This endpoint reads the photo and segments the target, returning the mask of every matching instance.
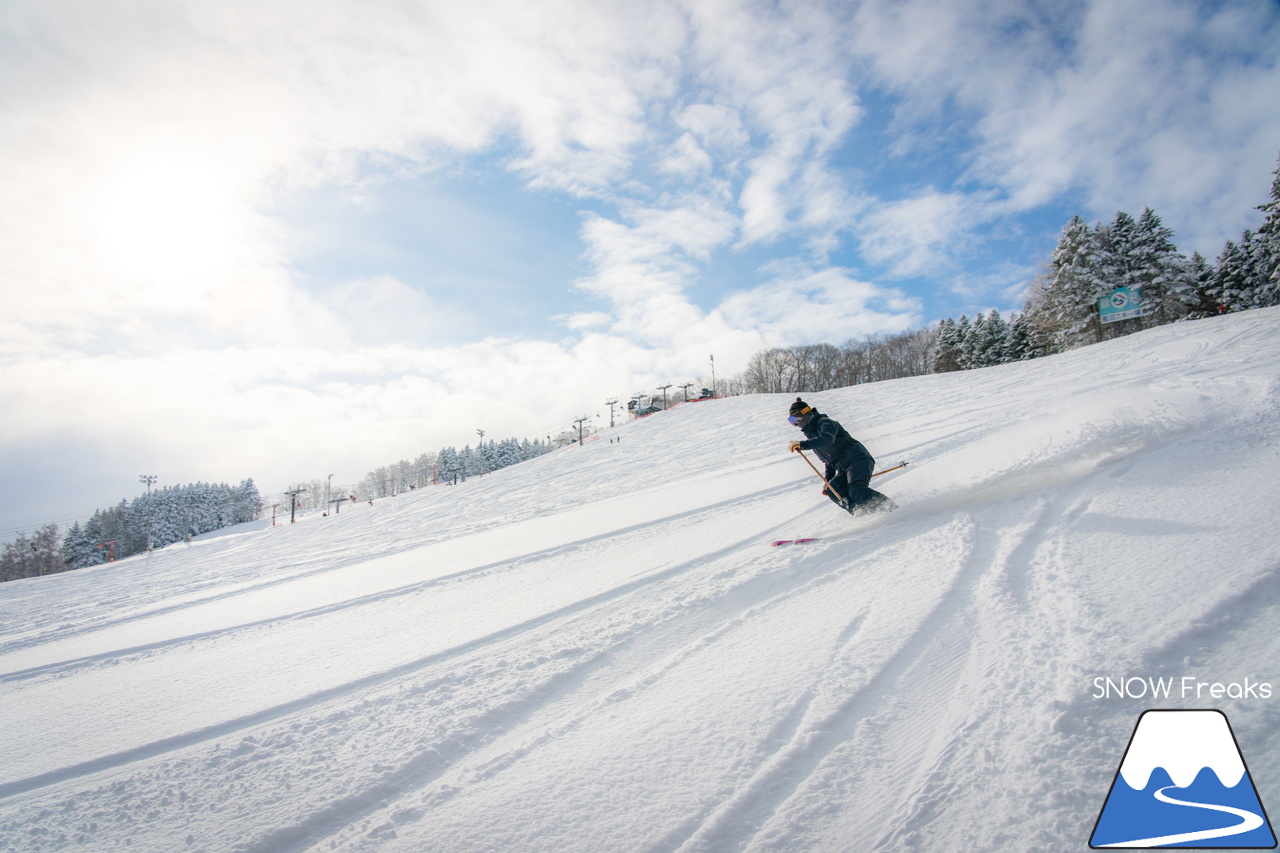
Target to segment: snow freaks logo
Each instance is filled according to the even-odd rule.
[[[1226,716],[1218,710],[1148,710],[1140,716],[1089,841],[1091,848],[1155,848],[1178,847],[1243,849],[1272,849],[1278,844]]]

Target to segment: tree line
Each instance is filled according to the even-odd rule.
[[[742,393],[810,392],[911,376],[932,372],[932,355],[937,335],[937,329],[924,329],[893,335],[869,337],[863,340],[851,340],[840,346],[825,343],[762,350],[752,356],[745,371],[735,380]]]
[[[453,446],[445,447],[436,453],[424,453],[411,462],[407,460],[378,468],[366,474],[359,487],[359,494],[371,497],[387,497],[412,489],[434,484],[462,482],[471,477],[480,476],[545,454],[555,449],[555,445],[550,441],[509,438],[501,441],[479,442],[475,448],[469,445],[460,450]]]
[[[98,509],[83,525],[77,520],[62,536],[56,524],[45,525],[30,536],[23,533],[0,549],[0,581],[43,575],[100,564],[112,559],[119,559],[260,517],[262,504],[258,490],[252,479],[246,479],[237,486],[201,483],[163,487],[106,509]]]
[[[549,441],[510,438],[500,441],[479,442],[474,448],[468,445],[461,450],[451,446],[378,467],[365,475],[357,484],[334,485],[322,479],[314,479],[300,484],[295,507],[305,512],[325,508],[327,502],[365,501],[389,497],[434,484],[459,482],[537,457],[555,449],[556,445]],[[272,499],[278,505],[290,506],[286,496]]]
[[[1173,233],[1149,207],[1138,217],[1118,211],[1111,222],[1089,225],[1078,215],[1064,226],[1057,246],[1027,290],[1022,310],[1005,317],[996,310],[958,319],[946,318],[931,328],[834,345],[818,344],[758,351],[735,381],[743,393],[806,393],[895,378],[977,368],[1041,357],[1154,326],[1280,304],[1280,165],[1276,166],[1269,202],[1259,206],[1265,219],[1257,231],[1245,230],[1239,241],[1228,240],[1213,264],[1196,252],[1189,259],[1176,250]],[[1099,302],[1123,286],[1141,297],[1142,316],[1111,323],[1100,322]]]

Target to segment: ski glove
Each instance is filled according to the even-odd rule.
[[[801,442],[794,440],[789,443],[788,447],[790,452],[795,452],[801,449]]]

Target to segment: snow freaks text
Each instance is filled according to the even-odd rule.
[[[1246,699],[1269,700],[1273,695],[1272,683],[1255,681],[1247,677],[1240,681],[1225,682],[1211,681],[1188,675],[1179,678],[1169,677],[1133,676],[1116,678],[1100,676],[1093,679],[1092,699],[1174,699],[1191,700]]]

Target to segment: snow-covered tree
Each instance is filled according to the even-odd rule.
[[[63,537],[60,550],[63,559],[73,569],[106,562],[110,549],[120,559],[141,552],[151,545],[158,548],[197,535],[255,519],[261,513],[261,500],[253,480],[245,480],[235,488],[222,484],[197,483],[162,487],[106,510],[98,510],[84,525],[74,524]]]
[[[1187,311],[1182,319],[1199,319],[1218,315],[1222,312],[1214,294],[1214,268],[1198,251],[1188,260],[1186,270],[1191,289],[1187,302]]]
[[[1280,161],[1278,161],[1270,191],[1270,197],[1268,202],[1258,207],[1265,215],[1264,221],[1258,230],[1258,247],[1256,255],[1255,264],[1260,280],[1256,285],[1261,292],[1258,301],[1265,305],[1280,305]]]
[[[982,343],[979,354],[983,366],[991,366],[1004,363],[1009,360],[1010,334],[1010,328],[1008,323],[1000,314],[998,310],[992,309],[987,316],[985,326],[985,339]]]
[[[13,540],[0,547],[0,582],[66,571],[70,567],[63,557],[60,545],[59,531],[56,524],[46,524],[29,536],[22,532]]]
[[[1108,230],[1100,225],[1093,230],[1077,215],[1067,223],[1045,270],[1033,284],[1025,309],[1036,334],[1036,344],[1052,352],[1064,351],[1096,340],[1098,335],[1096,302],[1114,287],[1108,279],[1115,274],[1118,265],[1107,250]],[[1133,220],[1130,216],[1127,222],[1120,219],[1122,230]]]
[[[1247,229],[1242,235],[1240,242],[1227,241],[1217,259],[1209,291],[1212,300],[1226,313],[1258,307],[1255,302],[1257,272],[1254,268],[1255,253],[1253,243],[1253,232]]]
[[[93,541],[91,536],[77,521],[68,530],[63,539],[60,552],[63,562],[70,568],[81,568],[98,564],[105,561],[108,555]]]
[[[969,370],[978,366],[976,355],[976,342],[985,335],[985,321],[980,313],[971,320],[968,315],[962,315],[956,326],[959,341],[958,362],[962,370]]]
[[[961,370],[960,355],[962,340],[956,321],[949,317],[939,322],[938,332],[932,354],[932,372],[937,373],[951,372]]]
[[[445,483],[450,483],[454,482],[463,475],[463,467],[456,449],[451,447],[442,448],[438,455],[439,481]]]
[[[966,369],[975,369],[985,366],[985,360],[986,354],[991,345],[991,338],[987,323],[986,314],[978,313],[966,329],[961,351],[961,364]]]
[[[1174,322],[1187,314],[1194,301],[1194,287],[1186,258],[1179,253],[1173,241],[1173,231],[1162,224],[1161,220],[1150,208],[1146,208],[1136,224],[1131,243],[1127,248],[1128,266],[1126,283],[1140,291],[1143,308],[1143,325],[1150,327]]]
[[[1023,361],[1042,356],[1046,354],[1042,348],[1036,345],[1034,331],[1026,311],[1012,313],[1009,328],[1009,342],[1007,350],[1007,361]]]

